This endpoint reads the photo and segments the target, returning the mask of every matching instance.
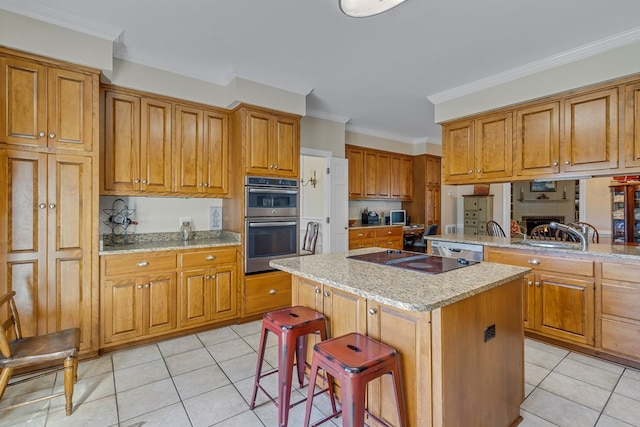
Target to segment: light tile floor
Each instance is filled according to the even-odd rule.
[[[144,346],[107,354],[97,359],[80,362],[79,379],[74,389],[74,413],[69,417],[65,417],[63,397],[0,412],[0,426],[121,426],[131,427],[164,426],[269,427],[278,425],[276,408],[259,392],[255,411],[249,410],[248,403],[251,395],[260,333],[260,321],[213,330]],[[590,426],[605,427],[640,426],[640,371],[593,358],[527,339],[525,347],[525,400],[521,406],[522,427],[567,426],[585,427]],[[60,390],[62,386],[62,374],[58,373],[7,389],[0,407]],[[315,399],[312,419],[318,419],[329,412],[328,398]],[[305,407],[302,403],[291,410],[289,426],[296,427],[302,425]],[[266,358],[270,366],[277,365],[276,341],[271,333]],[[275,395],[275,376],[264,378],[268,388]],[[306,388],[294,388],[294,394],[301,398],[306,395]],[[340,419],[330,421],[340,426]]]

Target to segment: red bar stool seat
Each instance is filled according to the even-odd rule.
[[[304,401],[304,399],[291,404],[290,399],[294,361],[294,353],[296,356],[297,374],[300,387],[303,387],[307,342],[307,334],[319,332],[321,339],[325,341],[327,337],[325,316],[309,308],[301,306],[295,306],[267,313],[263,317],[259,351],[250,408],[254,409],[258,389],[262,390],[278,409],[278,418],[279,426],[284,427],[288,426],[288,414],[290,408]],[[262,368],[267,340],[268,331],[274,333],[278,338],[278,369],[262,374]],[[261,378],[278,372],[278,396],[273,398],[260,383]],[[332,408],[335,412],[335,402]],[[333,391],[329,390],[332,397]],[[327,391],[323,390],[317,394]]]
[[[321,342],[314,346],[306,407],[304,427],[309,427],[310,416],[317,374],[319,369],[323,369],[327,375],[330,387],[333,378],[341,380],[342,398],[342,410],[338,411],[314,424],[316,426],[336,416],[342,412],[342,427],[357,427],[364,426],[364,416],[365,412],[381,424],[389,425],[365,409],[365,400],[366,386],[368,382],[390,372],[393,378],[398,417],[401,427],[406,425],[405,405],[403,395],[398,357],[395,349],[361,334],[351,333]]]

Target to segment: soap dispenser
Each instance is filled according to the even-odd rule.
[[[191,239],[192,232],[192,228],[191,227],[190,222],[183,222],[181,228],[181,232],[182,238],[185,242],[186,241]]]

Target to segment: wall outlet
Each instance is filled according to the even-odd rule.
[[[493,324],[485,329],[484,334],[484,342],[486,342],[494,338],[495,338],[496,332],[495,328],[495,324]]]
[[[181,225],[186,222],[192,223],[192,221],[191,217],[180,217],[179,220],[179,226],[183,226]]]

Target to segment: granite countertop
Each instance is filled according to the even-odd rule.
[[[450,234],[426,236],[426,240],[433,240],[472,244],[476,244],[486,246],[541,251],[560,254],[585,255],[602,258],[612,258],[633,260],[640,261],[640,246],[603,244],[589,243],[588,247],[586,251],[582,251],[579,244],[567,244],[568,247],[554,248],[531,246],[522,243],[522,237],[509,237],[479,236],[458,233],[454,234]]]
[[[521,267],[485,262],[439,274],[430,274],[350,259],[346,256],[381,251],[385,248],[366,248],[347,252],[322,254],[273,260],[269,264],[275,268],[354,294],[403,310],[420,312],[434,310],[524,276],[530,269]]]
[[[404,230],[408,230],[424,228],[424,224],[412,224],[408,226],[399,225],[381,224],[362,224],[357,222],[353,225],[349,226],[349,229],[362,229],[366,228],[397,227],[403,227]]]
[[[152,252],[174,250],[193,249],[208,248],[228,246],[235,246],[240,245],[239,234],[230,233],[226,233],[218,237],[187,240],[188,241],[178,240],[148,241],[119,245],[104,245],[102,250],[98,251],[100,256],[106,255],[125,254],[131,253]]]

